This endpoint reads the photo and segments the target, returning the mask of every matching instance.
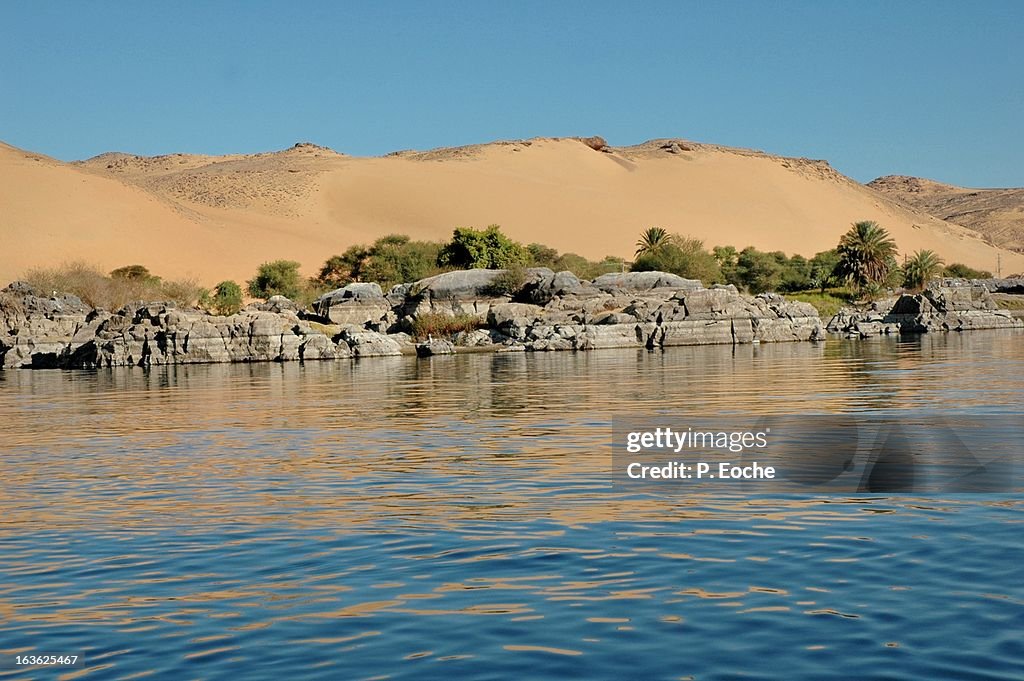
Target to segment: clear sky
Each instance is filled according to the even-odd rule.
[[[407,2],[127,2],[0,0],[0,140],[70,161],[114,149],[147,155],[174,152],[224,153],[274,150],[307,140],[358,155],[537,136],[601,135],[617,146],[657,137],[676,137],[830,160],[836,168],[864,182],[882,174],[913,174],[971,186],[1024,186],[1024,0],[973,2],[832,2],[598,2],[545,1]]]

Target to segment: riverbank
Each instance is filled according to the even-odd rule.
[[[610,274],[583,281],[571,273],[533,267],[522,281],[509,283],[504,271],[479,269],[450,272],[392,288],[386,295],[376,283],[355,283],[325,294],[305,310],[279,296],[229,316],[213,315],[198,309],[181,309],[169,302],[138,302],[113,311],[92,308],[74,296],[53,291],[49,297],[23,283],[15,282],[0,292],[0,366],[7,368],[85,368],[209,363],[328,360],[412,354],[424,356],[468,352],[526,352],[628,348],[658,349],[676,346],[818,341],[827,337],[826,327],[812,304],[787,300],[779,294],[742,295],[731,285],[704,287],[700,282],[661,272]],[[859,336],[893,333],[1024,327],[1024,322],[999,307],[992,294],[1016,294],[1016,288],[947,280],[918,296],[902,296],[888,309],[840,312],[827,325],[828,331]]]

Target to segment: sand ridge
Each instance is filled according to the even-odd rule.
[[[229,277],[244,282],[262,261],[283,258],[298,260],[309,275],[329,256],[391,232],[422,239],[445,239],[455,226],[501,224],[506,233],[525,243],[538,242],[590,257],[631,256],[639,232],[653,224],[703,239],[707,246],[730,244],[809,255],[833,246],[853,221],[872,218],[890,230],[903,252],[930,247],[946,259],[994,270],[997,250],[975,233],[843,176],[822,160],[793,158],[678,139],[660,139],[629,147],[613,147],[576,138],[535,138],[421,151],[402,151],[379,157],[354,157],[306,142],[279,152],[211,156],[178,153],[150,158],[114,152],[72,164],[0,144],[0,280],[9,281],[29,267],[82,258],[108,269],[137,262],[166,277],[193,276],[208,285]],[[1024,270],[1024,255],[1002,251],[1003,272]]]

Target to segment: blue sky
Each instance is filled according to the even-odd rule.
[[[618,146],[657,137],[676,137],[830,160],[838,169],[862,181],[889,173],[914,174],[970,186],[1024,186],[1024,2],[643,2],[459,2],[33,2],[0,0],[0,140],[70,161],[111,150],[148,154],[176,152],[228,153],[273,150],[307,139],[355,155],[525,137],[599,134]]]

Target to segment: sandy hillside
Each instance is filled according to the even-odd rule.
[[[873,180],[868,186],[917,208],[948,221],[976,230],[988,238],[992,243],[1024,254],[1024,188],[973,189],[960,187],[922,178],[903,176],[887,176]]]
[[[655,225],[703,239],[707,246],[727,244],[810,254],[833,246],[853,221],[872,218],[890,230],[903,252],[930,247],[947,259],[993,270],[997,251],[972,231],[943,221],[840,175],[823,162],[777,157],[758,152],[672,140],[657,140],[633,147],[596,149],[576,139],[536,139],[366,158],[349,156],[307,143],[275,153],[215,157],[181,154],[149,158],[113,153],[70,164],[0,144],[0,280],[6,282],[33,265],[53,265],[69,259],[86,259],[106,269],[139,262],[164,277],[194,276],[207,285],[225,278],[247,279],[262,261],[281,258],[298,260],[309,275],[327,258],[352,244],[397,231],[418,238],[443,239],[457,226],[484,226],[495,222],[520,242],[540,242],[597,259],[605,255],[630,256],[640,230]],[[1024,255],[1003,252],[1003,272],[1024,270]]]

